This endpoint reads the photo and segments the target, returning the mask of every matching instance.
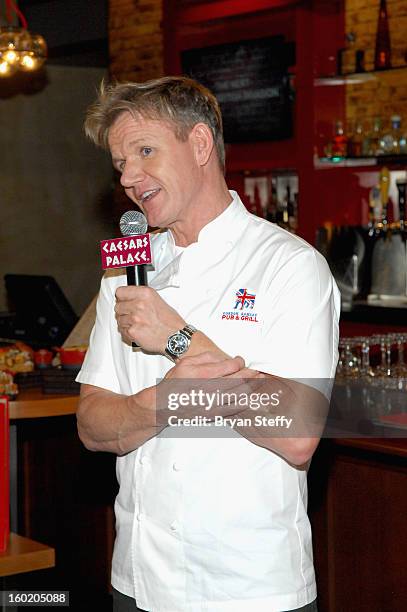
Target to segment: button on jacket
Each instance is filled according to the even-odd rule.
[[[316,598],[310,527],[306,511],[307,501],[306,471],[289,465],[285,460],[231,430],[228,437],[200,436],[198,430],[176,431],[169,427],[134,451],[117,458],[117,472],[120,488],[115,504],[117,534],[113,556],[112,583],[116,589],[136,599],[139,607],[154,612],[275,612],[301,607]],[[323,256],[301,239],[272,224],[248,213],[235,192],[232,203],[225,211],[202,229],[196,242],[183,249],[176,247],[170,231],[153,236],[154,270],[148,275],[149,284],[188,322],[204,332],[228,355],[241,355],[249,367],[282,377],[327,379],[334,376],[337,358],[339,295]],[[77,381],[128,395],[157,383],[173,365],[166,357],[132,350],[119,336],[114,315],[115,289],[126,282],[124,274],[103,278],[97,308],[97,318],[85,362]]]

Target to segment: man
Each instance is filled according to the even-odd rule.
[[[115,611],[142,609],[152,612],[281,612],[285,610],[316,610],[316,593],[309,522],[306,513],[306,467],[319,441],[318,435],[282,436],[256,434],[255,427],[236,426],[227,437],[212,435],[175,437],[163,419],[157,417],[163,383],[177,384],[185,379],[216,380],[234,385],[244,378],[248,385],[278,383],[278,391],[287,397],[297,396],[302,412],[307,392],[293,393],[288,378],[327,379],[334,376],[337,358],[339,296],[325,261],[310,245],[273,224],[249,214],[236,194],[228,191],[224,178],[224,151],[221,116],[215,97],[197,82],[181,77],[168,77],[141,84],[117,84],[103,89],[87,116],[86,131],[95,143],[109,149],[127,196],[144,212],[150,226],[168,230],[153,236],[154,269],[149,275],[149,287],[127,287],[124,274],[103,278],[89,351],[78,379],[82,384],[78,421],[79,435],[88,449],[116,452],[120,489],[115,505],[117,531],[112,568]],[[239,406],[220,405],[216,410],[224,415],[248,414]],[[181,414],[204,414],[190,403]],[[132,340],[143,350],[133,350]]]

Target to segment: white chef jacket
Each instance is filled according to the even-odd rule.
[[[127,455],[117,458],[117,473],[120,489],[115,502],[116,534],[112,568],[112,584],[117,590],[136,599],[139,607],[154,612],[274,612],[298,608],[316,599],[310,526],[306,511],[307,501],[306,471],[290,466],[284,459],[234,432],[231,437],[169,437],[166,430]],[[225,211],[202,229],[196,242],[183,249],[176,248],[170,231],[152,236],[155,270],[148,274],[148,282],[187,321],[208,335],[226,354],[243,356],[249,367],[284,377],[303,378],[333,378],[337,361],[339,294],[324,258],[307,243],[279,227],[248,213],[236,193],[232,192],[233,201]],[[96,319],[87,355],[77,381],[128,395],[155,384],[174,365],[165,357],[132,350],[119,336],[114,315],[115,289],[127,283],[124,274],[102,279]],[[236,311],[248,317],[230,318]],[[249,297],[242,302],[242,290]]]

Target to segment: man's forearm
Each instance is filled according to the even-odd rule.
[[[256,393],[264,393],[270,396],[277,388],[280,392],[277,406],[262,407],[256,410],[248,409],[238,415],[243,420],[236,423],[249,423],[249,425],[238,425],[234,428],[242,435],[255,444],[263,447],[278,454],[294,466],[302,466],[310,460],[318,444],[323,431],[329,407],[329,402],[321,392],[307,385],[291,380],[260,373],[258,378],[259,382],[259,388]]]
[[[155,401],[155,387],[151,387],[131,396],[126,396],[88,385],[82,385],[79,406],[77,414],[78,429],[79,437],[88,450],[113,452],[121,456],[139,447],[146,441],[156,435],[163,429],[163,425],[156,424]]]
[[[254,444],[261,446],[281,456],[293,465],[299,466],[308,462],[319,443],[319,438],[323,428],[324,419],[327,409],[327,404],[321,394],[313,389],[289,380],[280,379],[268,374],[259,373],[258,377],[260,386],[274,385],[277,381],[285,388],[284,400],[281,396],[281,404],[278,410],[272,413],[266,410],[259,410],[255,413],[251,410],[237,411],[236,417],[254,422],[254,416],[263,417],[267,419],[278,413],[284,416],[291,412],[291,418],[295,421],[292,429],[295,433],[295,437],[290,437],[286,434],[282,435],[267,427],[245,427],[235,426],[236,430]],[[205,350],[210,350],[222,355],[227,356],[215,343],[204,334],[200,332],[193,336],[190,348],[186,355],[197,354]],[[310,427],[310,419],[314,419],[318,407],[317,423]],[[247,370],[233,376],[240,376],[243,380],[247,375]],[[303,416],[308,417],[308,424],[303,422]]]

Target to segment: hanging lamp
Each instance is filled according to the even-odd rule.
[[[47,56],[47,46],[45,40],[41,35],[29,33],[28,28],[27,20],[17,5],[13,0],[5,0],[6,10],[6,16],[8,25],[0,28],[0,77],[9,77],[19,71],[26,72],[33,72],[43,65]],[[12,24],[16,16],[21,25],[20,27]]]

